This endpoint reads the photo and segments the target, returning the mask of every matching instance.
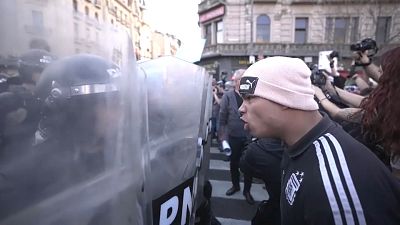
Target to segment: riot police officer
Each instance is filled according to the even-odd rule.
[[[19,145],[22,134],[29,130],[27,145],[11,147],[8,141],[6,145],[9,154],[2,154],[4,149],[0,145],[0,224],[26,225],[81,224],[136,224],[141,225],[148,224],[145,198],[144,180],[146,172],[144,166],[147,135],[146,126],[144,77],[137,70],[132,43],[134,43],[127,32],[101,20],[98,23],[88,16],[83,17],[69,9],[65,1],[49,1],[39,6],[45,22],[42,26],[29,26],[32,22],[29,17],[20,17],[21,13],[32,11],[35,6],[29,3],[10,0],[2,0],[0,4],[0,22],[2,37],[0,41],[0,52],[3,57],[20,56],[18,74],[21,78],[22,85],[37,103],[37,113],[30,129],[21,129],[8,135],[14,144]],[[48,49],[61,60],[49,63],[49,57],[35,57],[31,54],[20,54],[25,52],[36,53]],[[25,116],[22,110],[17,114],[13,114],[16,122]],[[33,38],[43,38],[42,43],[33,43]],[[15,29],[19,27],[29,27],[29,32],[25,29]],[[72,55],[79,52],[88,53],[84,55]],[[42,72],[40,65],[48,65]],[[113,63],[117,64],[121,69],[120,73]],[[87,31],[84,36],[80,30]],[[35,47],[41,50],[29,49]]]
[[[105,171],[107,155],[112,155],[111,149],[108,153],[106,148],[115,144],[118,124],[119,112],[118,107],[120,103],[117,82],[119,75],[118,68],[100,57],[92,55],[77,55],[62,59],[48,67],[43,73],[37,84],[35,94],[43,104],[38,130],[35,134],[35,145],[32,154],[28,156],[29,160],[24,161],[24,165],[13,165],[14,168],[23,166],[27,168],[24,173],[15,169],[6,175],[16,182],[11,184],[16,186],[18,191],[10,194],[8,198],[19,200],[6,205],[11,206],[3,211],[19,210],[19,207],[26,207],[38,201],[57,195],[61,192],[83,181],[89,177],[97,176]],[[94,212],[93,219],[89,224],[96,224],[107,223],[107,214]],[[12,194],[17,194],[25,198],[16,197]],[[103,211],[104,203],[98,210]],[[104,216],[100,220],[99,215]]]
[[[12,154],[18,154],[17,151],[22,149],[26,149],[31,145],[33,136],[39,121],[40,105],[33,93],[37,82],[42,72],[49,64],[55,60],[55,56],[44,50],[35,49],[31,49],[22,54],[18,60],[18,76],[12,77],[5,77],[6,81],[1,83],[4,83],[3,91],[0,95],[0,103],[2,106],[0,113],[0,141],[3,151],[0,152],[7,155]]]

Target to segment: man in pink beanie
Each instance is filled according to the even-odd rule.
[[[325,114],[321,114],[318,110],[318,104],[314,100],[314,91],[310,78],[311,72],[304,62],[298,58],[280,57],[271,57],[259,61],[248,68],[241,79],[239,91],[243,99],[243,103],[239,109],[246,128],[253,136],[262,137],[278,138],[284,141],[287,147],[282,161],[281,204],[281,225],[326,224],[400,224],[400,184],[370,150],[355,140]]]

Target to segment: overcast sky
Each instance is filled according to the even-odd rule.
[[[193,42],[197,42],[200,38],[200,30],[198,26],[198,13],[197,15],[199,0],[147,0],[146,3],[148,10],[149,22],[154,29],[174,35],[182,41],[183,43],[188,44],[193,41]]]

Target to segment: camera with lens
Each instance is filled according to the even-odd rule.
[[[335,58],[339,58],[339,52],[337,51],[333,51],[329,54],[329,58],[331,59]]]
[[[326,83],[326,78],[323,72],[323,70],[318,69],[318,66],[316,65],[314,65],[310,67],[312,73],[311,74],[311,83],[316,86],[320,87],[325,85]]]
[[[353,44],[350,45],[350,50],[353,51],[363,52],[367,51],[368,56],[370,57],[376,54],[378,50],[377,44],[376,41],[371,38],[366,38],[357,43]]]

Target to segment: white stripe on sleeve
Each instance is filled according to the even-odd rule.
[[[344,154],[341,146],[337,140],[332,134],[328,133],[326,135],[332,142],[336,150],[339,160],[340,165],[348,188],[350,193],[350,195],[354,204],[358,220],[360,225],[366,225],[366,222],[363,210],[357,193],[352,179],[350,174]]]
[[[330,170],[332,174],[333,179],[342,205],[344,210],[344,213],[347,225],[354,225],[355,223],[350,205],[340,177],[336,163],[332,153],[332,151],[326,139],[322,135],[319,139],[321,142],[325,151]]]
[[[342,225],[343,223],[340,213],[338,205],[334,194],[332,188],[328,175],[325,164],[324,157],[321,151],[320,145],[318,141],[314,141],[313,143],[316,149],[316,153],[319,163],[319,167],[325,190],[331,208],[335,223],[335,225]]]

